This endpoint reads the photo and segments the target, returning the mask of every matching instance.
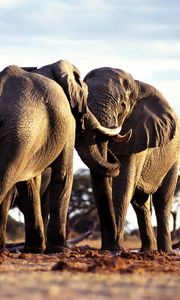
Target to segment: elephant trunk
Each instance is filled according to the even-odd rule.
[[[95,136],[88,137],[89,141],[88,145],[82,141],[80,137],[76,139],[76,149],[79,155],[82,160],[91,170],[91,171],[103,176],[108,177],[114,177],[118,176],[120,170],[120,166],[118,162],[113,163],[109,163],[105,157],[101,154],[95,140]]]
[[[131,131],[130,133],[129,131],[123,135],[120,134],[120,132],[122,128],[122,126],[112,128],[108,128],[101,125],[99,121],[97,119],[89,109],[87,106],[87,111],[85,115],[84,116],[84,125],[85,129],[96,131],[105,136],[110,137],[116,137],[117,141],[120,142],[126,142],[130,139],[131,135]]]
[[[89,109],[87,106],[87,112],[84,116],[84,120],[85,128],[91,130],[95,131],[95,130],[104,135],[109,136],[115,136],[119,134],[121,130],[121,126],[117,128],[107,128],[102,126],[97,119]]]

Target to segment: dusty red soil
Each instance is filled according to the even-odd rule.
[[[156,252],[141,253],[137,253],[130,251],[126,253],[121,253],[121,255],[114,256],[108,252],[100,252],[99,250],[85,246],[83,247],[74,247],[74,249],[59,254],[32,254],[10,253],[8,252],[0,254],[0,272],[4,272],[21,270],[26,271],[55,271],[86,272],[121,273],[153,273],[151,274],[160,273],[168,273],[180,275],[180,255],[176,254],[168,254]]]
[[[58,254],[24,254],[19,252],[15,253],[0,253],[0,299],[5,300],[11,299],[42,300],[60,300],[83,300],[87,298],[89,300],[103,300],[136,299],[140,300],[144,299],[153,300],[160,299],[167,300],[171,299],[178,300],[180,293],[180,254],[167,255],[167,254],[155,252],[145,253],[135,253],[132,250],[113,257],[109,252],[100,252],[96,248],[92,248],[92,242],[91,247],[87,246],[74,247],[73,250]]]

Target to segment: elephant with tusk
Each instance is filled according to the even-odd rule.
[[[138,80],[134,80],[132,76],[124,71],[116,68],[105,67],[96,69],[91,71],[85,76],[84,81],[88,87],[88,107],[101,124],[103,126],[111,128],[118,126],[122,127],[121,136],[109,137],[93,132],[87,133],[76,138],[76,148],[80,156],[86,165],[90,168],[93,190],[94,192],[100,220],[102,241],[102,249],[124,251],[124,225],[127,211],[130,201],[135,210],[137,216],[142,244],[141,251],[158,249],[167,252],[172,250],[169,227],[170,211],[178,174],[178,165],[180,154],[180,125],[179,120],[175,113],[161,93],[152,86]],[[148,205],[149,195],[152,195],[154,205],[157,219],[157,241],[154,235],[151,223]],[[114,172],[106,172],[107,162],[114,165]],[[98,159],[104,167],[98,170],[97,163]],[[116,166],[119,165],[118,173]]]
[[[26,239],[25,251],[40,252],[46,249],[47,252],[60,252],[66,245],[66,231],[67,213],[72,186],[73,176],[73,153],[75,141],[76,127],[77,122],[80,132],[97,132],[103,136],[117,136],[121,128],[115,127],[111,129],[104,128],[90,111],[87,105],[87,98],[88,92],[87,85],[80,78],[80,72],[75,66],[65,60],[61,60],[57,62],[40,68],[23,68],[13,65],[6,68],[0,73],[0,204],[0,249],[3,249],[5,244],[4,237],[4,232],[7,220],[7,214],[16,186],[23,182],[27,182],[30,199],[27,199],[27,210],[31,212],[26,225],[27,232]],[[49,183],[50,215],[47,231],[47,245],[45,239],[40,204],[41,173],[48,167],[51,167],[51,178]],[[119,166],[116,164],[107,163],[105,171],[113,176],[114,168],[118,174]],[[98,166],[98,161],[96,165],[104,170],[104,166]]]

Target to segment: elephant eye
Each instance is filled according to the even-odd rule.
[[[129,84],[127,79],[124,79],[123,82],[123,86],[127,92],[128,88],[129,90]]]

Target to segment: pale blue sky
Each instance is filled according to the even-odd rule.
[[[8,65],[15,64],[22,66],[40,66],[45,64],[52,63],[60,59],[66,59],[75,64],[81,71],[82,77],[93,68],[105,66],[111,66],[120,68],[130,73],[135,78],[152,84],[163,93],[180,116],[180,0],[86,0],[0,0],[0,70]],[[78,160],[76,166],[81,166]]]

